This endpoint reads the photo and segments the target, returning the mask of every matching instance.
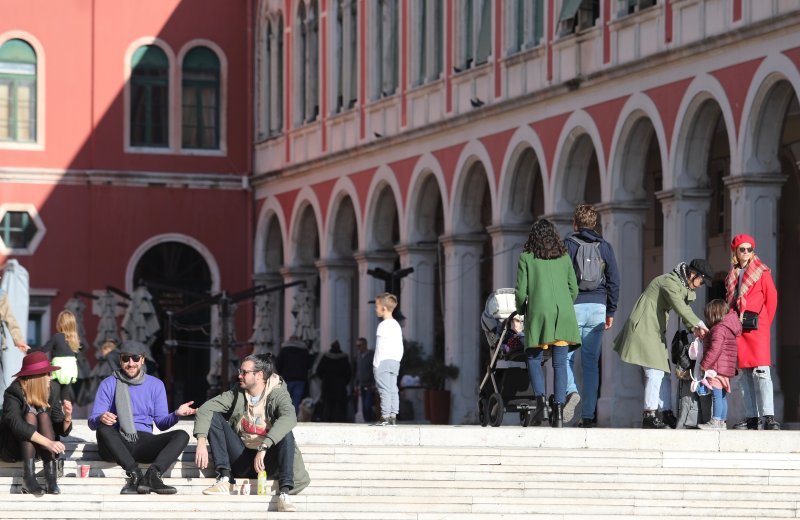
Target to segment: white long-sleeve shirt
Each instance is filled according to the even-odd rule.
[[[399,362],[402,358],[403,354],[403,343],[402,330],[398,322],[394,318],[385,319],[378,325],[376,345],[373,361],[373,366],[377,368],[382,360],[394,360]]]

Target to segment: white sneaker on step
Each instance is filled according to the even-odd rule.
[[[294,512],[297,510],[295,504],[293,504],[288,494],[286,493],[280,493],[278,500],[278,512]]]
[[[226,479],[224,480],[218,479],[215,484],[205,489],[202,493],[205,495],[230,495],[235,494],[233,490],[233,485]]]

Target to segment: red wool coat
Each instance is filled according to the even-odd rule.
[[[731,378],[736,375],[738,344],[737,339],[742,333],[741,321],[735,311],[731,311],[719,322],[710,329],[709,336],[705,337],[703,355],[701,366],[704,370],[715,370],[719,375]]]
[[[759,325],[757,330],[749,331],[744,331],[737,341],[738,349],[738,368],[752,368],[760,366],[767,366],[771,365],[770,329],[777,308],[778,296],[771,273],[768,269],[761,276],[746,294],[746,306],[745,310],[759,313]]]

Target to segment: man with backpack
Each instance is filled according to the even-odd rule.
[[[599,364],[602,346],[602,332],[612,326],[619,296],[620,277],[613,249],[595,230],[598,218],[597,212],[591,205],[583,204],[576,208],[573,221],[573,231],[564,242],[573,263],[579,287],[579,291],[574,307],[581,336],[581,362],[583,379],[582,392],[578,393],[573,370],[575,350],[568,354],[567,373],[567,399],[564,410],[564,422],[571,420],[578,403],[582,401],[582,416],[579,426],[589,428],[596,424],[595,412],[597,403],[599,383]]]

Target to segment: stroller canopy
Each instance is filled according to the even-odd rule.
[[[496,290],[490,294],[486,301],[484,310],[481,319],[481,325],[483,330],[490,345],[494,346],[500,335],[500,328],[503,322],[516,310],[515,295],[515,289],[511,288],[502,288]]]

